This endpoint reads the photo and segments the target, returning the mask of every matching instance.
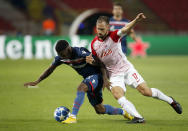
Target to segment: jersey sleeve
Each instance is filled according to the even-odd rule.
[[[91,44],[91,48],[92,54],[93,56],[97,56],[96,50],[95,52],[93,45],[94,47],[94,44],[97,39],[97,37],[96,37],[92,40]]]
[[[111,32],[110,36],[114,42],[118,42],[122,37],[126,36],[126,34],[122,34],[121,29],[120,30],[116,30],[112,32]]]
[[[120,38],[121,37],[118,33],[119,30],[114,30],[116,31],[112,31],[110,34],[111,39],[115,42],[118,42]]]
[[[61,60],[59,56],[57,56],[54,58],[54,62],[53,60],[52,65],[58,66],[62,64],[63,63],[59,60]]]

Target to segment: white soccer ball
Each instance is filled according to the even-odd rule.
[[[54,112],[54,116],[55,120],[59,122],[63,121],[70,115],[70,111],[67,107],[61,106],[57,108],[56,109]]]

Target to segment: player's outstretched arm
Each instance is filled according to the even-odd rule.
[[[144,14],[143,13],[139,13],[134,20],[133,20],[125,26],[126,27],[121,28],[121,34],[127,34],[138,22],[146,18]]]
[[[136,40],[138,39],[136,34],[134,30],[132,28],[128,34],[134,41],[138,41]]]
[[[28,82],[24,84],[25,87],[30,86],[35,86],[39,83],[46,78],[54,71],[57,66],[53,65],[52,65],[47,69],[43,72],[43,73],[36,81],[32,82]]]

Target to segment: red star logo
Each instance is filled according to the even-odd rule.
[[[145,57],[146,55],[146,51],[149,47],[150,44],[146,42],[144,42],[140,39],[142,38],[138,38],[136,42],[129,43],[128,46],[131,50],[131,56],[134,57],[138,56]]]

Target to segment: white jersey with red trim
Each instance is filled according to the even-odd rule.
[[[125,55],[122,52],[121,48],[121,44],[120,40],[121,38],[121,34],[120,30],[116,30],[116,31],[109,32],[109,33],[105,40],[101,40],[96,36],[93,40],[91,44],[92,54],[98,57],[105,65],[108,71],[110,76],[112,76],[126,72],[132,65],[127,59]]]

